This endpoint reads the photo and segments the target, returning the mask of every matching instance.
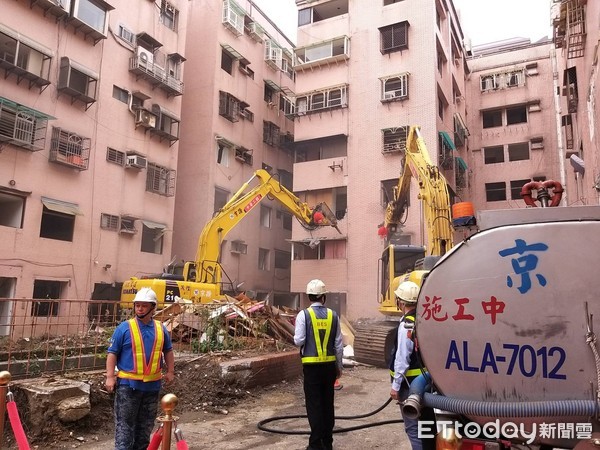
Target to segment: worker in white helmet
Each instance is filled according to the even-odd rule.
[[[296,345],[300,347],[303,367],[305,400],[308,419],[311,430],[307,449],[333,449],[334,405],[334,382],[341,376],[342,368],[343,343],[339,318],[336,312],[324,306],[327,292],[325,285],[320,279],[314,279],[307,284],[306,293],[311,303],[309,307],[301,311],[296,317],[294,341]]]
[[[146,449],[150,441],[150,437],[157,415],[159,395],[162,380],[169,384],[174,378],[174,357],[170,335],[162,323],[153,319],[152,315],[157,305],[157,296],[151,288],[141,288],[133,299],[135,317],[118,325],[112,337],[108,351],[106,370],[106,388],[108,392],[116,392],[114,408],[115,418],[115,450]],[[163,365],[167,367],[163,377]],[[118,366],[118,373],[114,372]]]
[[[404,314],[398,327],[396,339],[390,362],[390,371],[392,378],[392,384],[390,394],[391,398],[399,402],[406,400],[411,382],[425,370],[422,366],[414,332],[415,314],[420,286],[411,281],[402,281],[394,292],[398,309]],[[430,448],[431,443],[435,449],[435,441],[431,442],[419,438],[418,419],[411,419],[402,413],[405,429],[413,450],[421,450]],[[432,410],[424,409],[422,413],[429,414]],[[422,415],[421,419],[427,420],[429,418]]]

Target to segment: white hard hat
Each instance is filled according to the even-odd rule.
[[[152,303],[156,305],[157,303],[157,298],[156,294],[151,288],[145,287],[143,288],[142,288],[137,292],[133,301],[134,303],[139,302],[143,302]]]
[[[317,279],[315,279],[310,281],[307,285],[306,290],[306,294],[310,294],[319,296],[327,293],[325,285],[322,280]]]
[[[403,281],[398,287],[395,291],[395,296],[403,302],[412,304],[417,302],[418,295],[419,291],[419,286],[415,283],[411,281]]]

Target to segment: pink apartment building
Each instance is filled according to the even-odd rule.
[[[257,169],[266,169],[284,186],[292,190],[294,123],[290,114],[294,83],[292,43],[250,0],[194,0],[189,2],[188,51],[185,75],[186,93],[183,97],[182,116],[189,119],[182,127],[179,154],[178,176],[173,235],[173,254],[176,259],[190,260],[195,258],[202,229],[212,217],[251,177]],[[269,299],[279,304],[293,304],[289,278],[291,257],[289,240],[291,236],[293,217],[279,202],[264,199],[234,228],[222,239],[220,261],[223,268],[223,289],[228,290],[243,282],[243,290],[253,290],[258,299]],[[312,198],[302,197],[311,207],[316,203]],[[255,180],[249,187],[257,186]]]
[[[351,320],[378,316],[378,262],[385,243],[378,236],[377,231],[384,218],[384,207],[403,167],[402,152],[408,125],[420,125],[432,160],[442,168],[454,195],[462,194],[467,185],[465,106],[467,66],[462,31],[452,2],[444,0],[378,1],[323,0],[319,1],[296,0],[299,11],[298,43],[295,51],[296,63],[294,191],[317,193],[330,201],[339,216],[342,234],[331,233],[326,236],[307,236],[297,228],[293,230],[292,292],[302,292],[307,280],[316,277],[322,278],[329,290],[334,306]],[[411,208],[402,239],[398,243],[425,245],[426,239],[415,189],[411,193]]]
[[[554,0],[552,7],[554,41],[557,63],[557,93],[559,93],[557,113],[560,117],[559,135],[564,157],[564,181],[566,185],[566,203],[570,205],[587,205],[598,204],[600,197],[600,155],[598,150],[600,141],[598,134],[600,96],[599,89],[598,44],[600,24],[600,5],[597,1],[575,0]]]
[[[0,6],[0,141],[0,297],[65,299],[108,298],[118,296],[118,283],[131,276],[158,272],[171,258],[171,252],[181,101],[184,90],[182,79],[184,63],[187,2],[180,0],[153,2],[144,1],[110,2],[102,0],[62,0],[12,1],[2,0]],[[64,314],[59,301],[30,312],[40,320]]]

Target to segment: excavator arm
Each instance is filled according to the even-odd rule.
[[[282,185],[265,170],[259,169],[251,177],[213,217],[204,228],[199,239],[197,254],[195,259],[195,281],[205,283],[219,283],[221,279],[221,269],[218,263],[222,241],[231,229],[235,227],[253,208],[266,198],[278,201],[284,207],[307,229],[315,229],[322,226],[334,226],[337,230],[337,221],[330,209],[323,202],[312,209]],[[194,279],[188,267],[183,273],[189,281]],[[257,185],[245,192],[254,180],[258,181]]]
[[[446,180],[437,167],[432,163],[423,138],[418,127],[411,126],[407,138],[404,166],[402,174],[397,185],[394,189],[394,198],[387,205],[384,225],[390,233],[396,230],[397,226],[402,224],[402,220],[406,210],[410,188],[410,184],[412,177],[417,181],[419,189],[418,197],[423,205],[425,224],[428,236],[428,255],[441,256],[452,247],[452,238],[453,231],[452,226],[450,200]]]

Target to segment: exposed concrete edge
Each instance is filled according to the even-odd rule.
[[[249,387],[273,384],[286,380],[297,378],[302,372],[302,366],[300,358],[297,352],[287,352],[285,353],[274,353],[253,357],[227,361],[220,363],[221,373],[221,378],[225,381],[232,384],[240,384],[245,387]]]

